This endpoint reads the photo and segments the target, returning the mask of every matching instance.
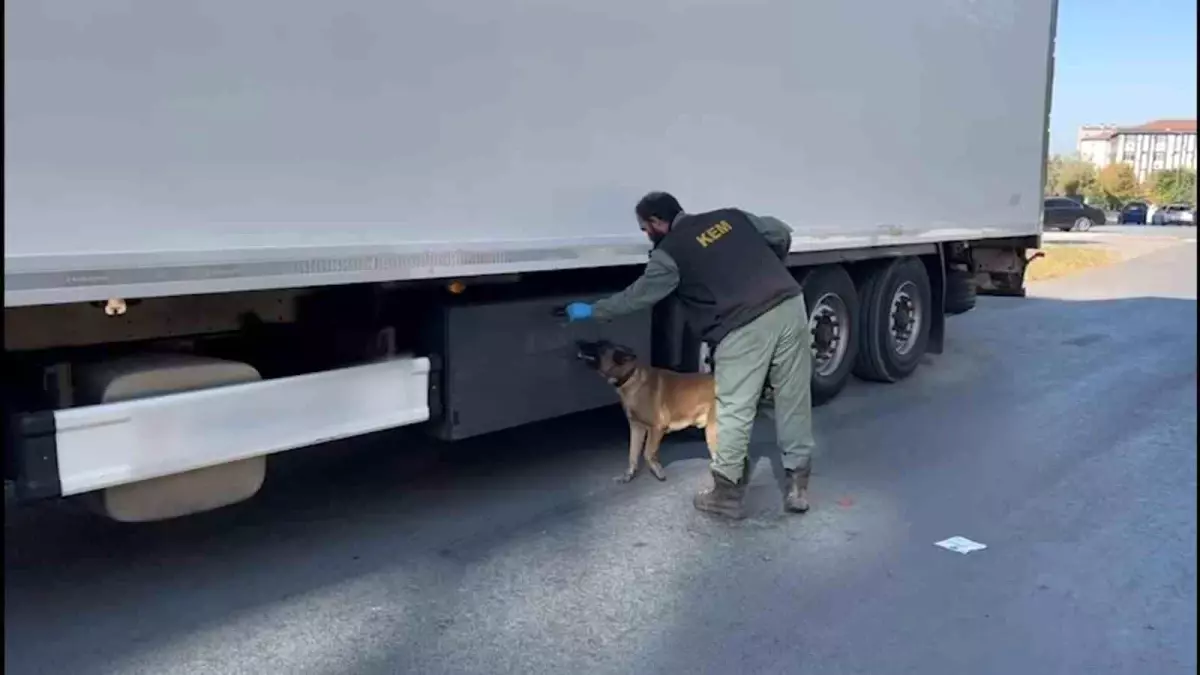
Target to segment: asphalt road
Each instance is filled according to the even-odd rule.
[[[1037,285],[1028,299],[983,298],[976,311],[951,319],[948,350],[898,386],[856,384],[816,415],[820,446],[813,483],[814,511],[800,518],[781,515],[769,432],[757,436],[750,520],[729,526],[692,511],[690,496],[704,482],[703,448],[696,440],[677,440],[664,450],[669,478],[662,484],[644,476],[626,486],[610,480],[623,469],[626,434],[619,413],[609,410],[494,436],[442,454],[415,449],[398,434],[296,454],[276,464],[263,494],[251,503],[183,521],[136,527],[113,526],[56,507],[7,514],[5,546],[5,665],[8,673],[139,674],[541,673],[1094,674],[1196,673],[1196,654],[1196,245],[1188,242],[1109,269]],[[957,534],[989,547],[965,556],[933,545]]]

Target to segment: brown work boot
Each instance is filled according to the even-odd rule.
[[[809,510],[810,506],[807,497],[807,490],[812,466],[806,466],[800,469],[786,471],[789,486],[784,502],[785,510],[792,513],[803,513]]]
[[[693,501],[694,507],[698,510],[736,520],[744,518],[742,505],[745,487],[744,479],[740,484],[736,484],[714,470],[711,474],[713,479],[713,486],[696,494]]]

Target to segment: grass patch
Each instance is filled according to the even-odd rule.
[[[1029,264],[1025,277],[1026,281],[1038,281],[1062,277],[1089,269],[1106,266],[1121,261],[1120,255],[1103,247],[1092,246],[1046,245],[1040,250],[1044,255]]]

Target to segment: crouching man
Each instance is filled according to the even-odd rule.
[[[788,512],[803,513],[809,509],[807,495],[813,446],[810,381],[811,373],[811,337],[801,288],[784,263],[791,244],[791,230],[780,221],[731,208],[688,215],[672,195],[656,191],[645,196],[635,208],[639,224],[654,246],[644,273],[625,290],[592,304],[574,302],[566,307],[569,320],[605,319],[646,309],[675,292],[683,307],[688,323],[712,349],[716,382],[717,442],[711,467],[713,486],[695,495],[695,508],[730,518],[743,518],[743,501],[749,469],[748,446],[760,396],[766,383],[774,390],[775,427],[790,485],[783,504]]]

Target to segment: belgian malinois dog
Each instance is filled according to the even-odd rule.
[[[661,482],[666,476],[658,457],[661,442],[665,434],[691,427],[703,429],[711,458],[716,443],[717,425],[714,377],[705,373],[680,373],[639,364],[635,353],[629,348],[606,341],[578,342],[578,357],[596,370],[616,389],[629,424],[630,436],[628,467],[619,480],[626,483],[634,478],[639,468],[639,458],[643,455],[652,474]]]

